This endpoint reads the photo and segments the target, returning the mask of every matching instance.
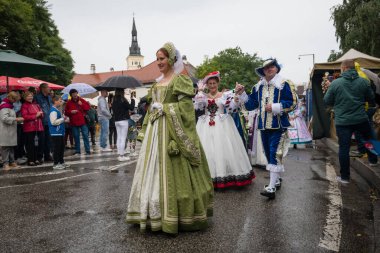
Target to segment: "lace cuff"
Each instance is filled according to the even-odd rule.
[[[239,96],[238,96],[240,104],[246,104],[244,103],[248,102],[249,98],[245,91]]]
[[[272,106],[272,113],[275,115],[282,115],[283,111],[283,108],[281,103],[273,103]]]
[[[204,110],[207,105],[208,101],[207,102],[207,97],[203,92],[199,92],[193,99],[193,103],[195,110]]]

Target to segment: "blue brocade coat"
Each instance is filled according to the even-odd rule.
[[[294,110],[297,104],[297,96],[292,82],[283,78],[277,74],[269,83],[264,79],[260,80],[254,87],[250,95],[242,95],[241,99],[245,102],[245,106],[248,111],[259,108],[258,124],[258,130],[273,129],[279,129],[288,128],[290,125],[288,117],[288,112]],[[272,112],[265,112],[265,104],[272,104]]]

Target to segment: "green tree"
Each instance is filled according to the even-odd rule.
[[[373,56],[380,57],[380,0],[344,0],[342,4],[334,6],[332,9],[332,18],[334,21],[334,25],[336,29],[336,36],[340,45],[340,49],[344,52],[347,52],[350,48],[354,48],[360,51]]]
[[[329,56],[327,61],[330,62],[336,61],[338,59],[344,54],[340,51],[331,50],[330,55],[331,56]]]
[[[225,89],[223,88],[231,89],[235,87],[235,83],[238,82],[242,84],[246,87],[247,91],[250,91],[254,84],[258,82],[259,78],[254,70],[262,64],[262,59],[255,54],[251,55],[247,53],[243,53],[240,47],[234,48],[229,48],[219,52],[218,54],[211,58],[206,57],[201,65],[197,67],[197,77],[202,78],[209,73],[213,71],[220,71],[221,77],[220,89]]]
[[[39,76],[41,79],[59,84],[66,85],[70,83],[73,75],[73,60],[69,51],[63,47],[64,41],[60,38],[58,30],[49,12],[46,0],[0,0],[0,16],[2,17],[0,21],[0,49],[8,49],[16,51],[18,53],[56,65],[56,71],[55,75],[43,76]]]

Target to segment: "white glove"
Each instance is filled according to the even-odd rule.
[[[162,110],[163,109],[163,105],[160,103],[157,102],[153,103],[151,107],[152,109],[153,111],[153,109]]]
[[[199,102],[204,102],[206,101],[207,103],[207,97],[205,93],[201,91],[199,91],[194,98],[194,101]]]

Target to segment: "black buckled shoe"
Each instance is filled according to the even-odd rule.
[[[282,183],[283,179],[282,181],[282,178],[279,178],[276,182],[275,184],[276,190],[280,190]]]
[[[269,198],[270,199],[274,199],[275,197],[276,188],[271,188],[267,185],[265,185],[264,190],[260,192],[261,195]]]

